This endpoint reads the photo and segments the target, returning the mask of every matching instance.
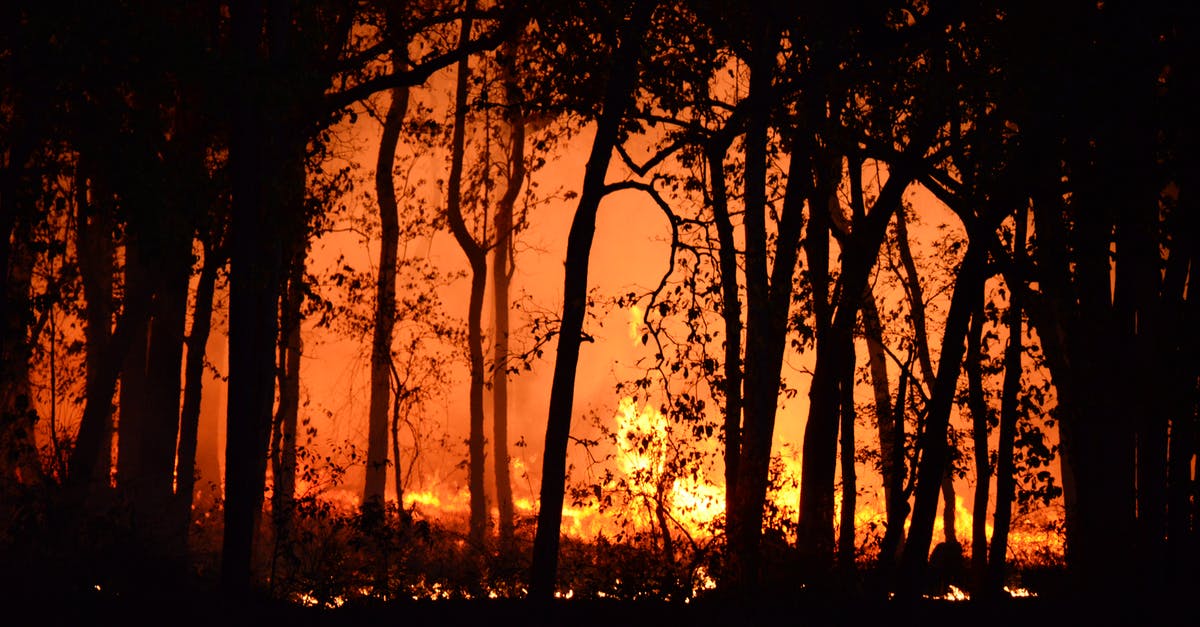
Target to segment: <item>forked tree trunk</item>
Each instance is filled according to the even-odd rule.
[[[833,500],[840,398],[837,383],[844,370],[845,351],[837,349],[850,342],[871,271],[883,241],[888,223],[900,204],[911,177],[899,167],[894,167],[869,213],[855,221],[854,228],[843,250],[840,283],[840,296],[824,350],[819,343],[810,396],[809,416],[804,434],[798,545],[813,552],[810,558],[814,572],[828,571],[833,549]]]
[[[949,459],[947,436],[950,415],[964,354],[964,344],[972,311],[981,295],[986,269],[987,253],[982,243],[972,239],[960,267],[943,335],[938,376],[934,383],[924,429],[918,440],[922,456],[918,467],[912,522],[902,556],[902,569],[898,592],[903,596],[918,595],[928,558],[939,496],[946,478]]]

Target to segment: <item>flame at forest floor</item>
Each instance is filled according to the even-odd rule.
[[[725,510],[724,477],[678,462],[681,443],[676,441],[671,422],[652,404],[639,404],[630,396],[619,401],[611,426],[605,432],[609,447],[593,441],[592,464],[576,473],[572,494],[563,507],[562,534],[583,542],[597,538],[651,537],[668,533],[687,542],[706,541],[722,533]],[[1063,562],[1064,538],[1060,512],[1050,509],[1036,512],[1014,522],[1009,534],[1009,560],[1015,564],[1053,565]],[[794,544],[801,469],[800,454],[783,452],[773,459],[772,474],[773,483],[768,495],[766,527],[776,527],[789,544]],[[469,515],[470,494],[465,486],[451,490],[445,482],[434,481],[440,488],[404,490],[404,508],[450,527],[463,526]],[[854,515],[856,543],[861,558],[873,558],[886,527],[886,513],[875,505],[883,501],[881,489],[865,500],[861,488]],[[961,495],[955,495],[955,534],[969,556],[974,516]],[[532,525],[539,505],[532,495],[514,497],[515,517]],[[324,490],[321,497],[350,509],[358,508],[359,494],[340,488]],[[834,532],[840,534],[841,492],[835,493]],[[945,538],[941,510],[934,523],[934,538]],[[991,521],[984,525],[989,542],[993,532]],[[494,523],[499,513],[492,503],[491,519]]]
[[[575,469],[570,497],[563,509],[560,567],[561,598],[691,600],[717,587],[724,522],[725,494],[722,475],[695,471],[703,464],[680,463],[680,449],[671,422],[655,407],[626,398],[620,401],[610,424],[590,446],[592,465]],[[311,545],[301,549],[318,553],[295,565],[294,603],[333,608],[357,597],[431,599],[524,597],[527,563],[496,561],[467,542],[470,492],[451,481],[432,481],[433,488],[404,490],[403,507],[421,527],[387,531],[379,538],[351,539],[357,532],[330,519],[307,532]],[[785,451],[774,459],[764,535],[775,560],[794,550],[796,510],[799,499],[800,457]],[[381,591],[376,583],[353,578],[340,586],[313,586],[324,577],[341,577],[323,565],[332,550],[356,553],[343,545],[355,543],[378,547],[369,552],[402,564],[403,573]],[[1010,532],[1010,562],[1016,567],[1061,564],[1061,522],[1051,514],[1041,520],[1026,520]],[[885,526],[885,514],[860,495],[854,518],[859,560],[873,562]],[[538,504],[531,494],[513,499],[521,555],[533,538]],[[347,488],[319,489],[320,498],[352,518],[359,505],[359,495]],[[955,501],[955,527],[958,538],[970,539],[972,516],[960,496]],[[927,598],[950,601],[965,600],[970,596],[958,586]],[[1033,595],[1018,582],[1006,589],[1013,598]],[[362,564],[353,568],[370,571],[369,559],[361,556]],[[935,522],[935,537],[942,536],[942,517]],[[834,505],[840,515],[840,494]],[[962,542],[969,557],[970,542]]]

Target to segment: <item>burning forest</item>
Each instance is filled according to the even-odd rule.
[[[654,607],[641,621],[721,622],[749,604],[827,608],[852,625],[901,607],[993,608],[930,620],[997,622],[1031,598],[1065,605],[1194,590],[1200,565],[1195,457],[1200,446],[1200,302],[1191,286],[1200,255],[1195,189],[1196,10],[1173,2],[1073,3],[1032,8],[1008,3],[886,0],[822,6],[717,1],[321,0],[302,2],[8,3],[0,10],[0,268],[0,588],[19,597],[129,606],[155,599],[262,603],[296,618],[418,606],[425,621],[464,603],[506,621],[541,607],[546,621],[625,621],[610,608]],[[858,618],[835,608],[857,600]]]

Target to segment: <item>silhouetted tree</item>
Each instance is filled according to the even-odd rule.
[[[610,47],[611,60],[605,69],[606,74],[593,141],[568,240],[565,268],[563,312],[554,371],[545,444],[537,530],[534,543],[529,596],[541,600],[552,599],[554,592],[565,488],[567,446],[570,433],[575,382],[584,318],[587,306],[587,280],[589,259],[599,204],[606,193],[605,176],[627,112],[635,100],[644,36],[657,3],[653,0],[634,0],[628,7],[620,5],[610,18],[619,23],[605,43]]]

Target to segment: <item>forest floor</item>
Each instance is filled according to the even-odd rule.
[[[237,602],[214,595],[143,598],[73,595],[65,597],[48,594],[4,601],[0,608],[0,623],[14,627],[60,625],[158,625],[220,627],[243,625],[302,627],[332,627],[372,625],[501,627],[505,626],[630,627],[673,626],[703,627],[725,625],[842,627],[862,625],[939,627],[1011,626],[1132,625],[1191,624],[1187,617],[1179,617],[1169,605],[1116,601],[1086,603],[1042,598],[1017,598],[996,602],[925,600],[914,603],[852,599],[774,598],[749,601],[742,599],[700,599],[687,604],[644,601],[560,600],[548,604],[522,600],[435,600],[349,605],[332,609],[308,608],[279,601],[257,600]]]

